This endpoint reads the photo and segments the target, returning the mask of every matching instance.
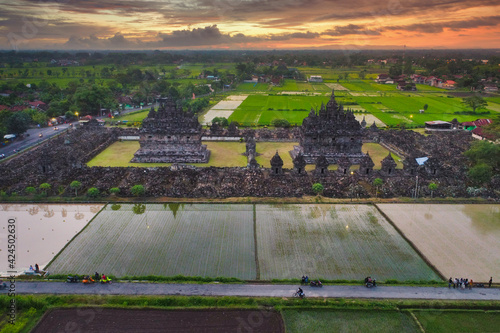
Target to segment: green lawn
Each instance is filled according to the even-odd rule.
[[[112,119],[108,118],[106,118],[107,123],[108,122],[113,121],[119,121],[138,122],[142,122],[144,118],[146,118],[149,112],[150,108],[151,107],[146,107],[142,110],[129,113],[122,116],[117,116]]]
[[[166,167],[171,165],[171,163],[131,163],[134,153],[138,150],[140,146],[138,141],[123,141],[114,143],[86,164],[90,167],[96,166],[107,167]],[[247,164],[247,159],[243,154],[245,151],[245,144],[238,142],[208,142],[203,142],[211,152],[209,162],[205,164],[191,164],[197,166],[208,167],[212,166],[219,167],[245,167]],[[256,156],[256,161],[262,166],[266,168],[270,168],[270,161],[277,150],[284,163],[284,168],[293,169],[293,163],[289,151],[293,150],[293,146],[299,144],[296,142],[257,142],[256,147],[256,152],[262,155]],[[368,152],[375,164],[375,169],[380,169],[381,166],[380,161],[387,156],[389,150],[376,143],[364,143],[362,149],[363,152]],[[393,157],[397,164],[397,168],[402,168],[402,163],[399,156],[392,154]],[[315,165],[308,165],[307,170],[313,170]],[[330,165],[329,170],[336,170],[336,165]]]
[[[381,160],[388,156],[389,151],[384,147],[377,143],[364,143],[362,147],[362,152],[367,153],[367,151],[375,164],[374,169],[381,169]],[[402,158],[392,152],[391,155],[397,164],[396,168],[401,169],[403,168]]]
[[[414,314],[427,333],[469,332],[467,333],[500,332],[500,311],[445,311],[432,310],[424,311],[412,310]]]
[[[86,164],[90,167],[96,166],[117,167],[163,167],[170,166],[172,163],[132,163],[129,161],[133,158],[133,154],[140,148],[139,141],[125,141],[121,142],[115,142]],[[212,166],[221,167],[242,167],[247,165],[247,158],[241,154],[245,152],[245,144],[237,142],[203,142],[211,152],[209,163],[201,164],[194,164],[192,165],[208,167]]]
[[[326,310],[318,309],[316,310],[284,310],[282,313],[287,333],[325,333],[336,332],[349,333],[368,332],[373,333],[378,332],[382,333],[395,332],[401,333],[406,332],[419,332],[417,326],[412,319],[409,314],[395,311],[354,310]]]

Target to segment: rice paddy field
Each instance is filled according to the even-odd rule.
[[[454,310],[415,310],[393,311],[384,310],[380,311],[370,310],[317,310],[298,309],[296,310],[283,310],[282,314],[287,332],[313,333],[341,332],[346,333],[353,332],[421,332],[434,333],[465,332],[474,333],[497,332],[500,325],[500,313],[496,311]]]
[[[107,206],[53,261],[48,268],[53,274],[88,274],[97,270],[116,276],[139,275],[234,277],[247,280],[256,279],[264,280],[296,278],[306,274],[312,278],[358,280],[370,275],[382,281],[387,279],[408,280],[440,280],[437,276],[374,207],[369,205],[268,205],[222,204],[117,204]]]
[[[42,270],[56,254],[96,215],[103,206],[99,204],[85,205],[67,205],[45,204],[28,205],[24,204],[0,204],[0,219],[5,222],[0,230],[0,253],[5,259],[0,262],[0,276],[8,276],[7,271],[16,271],[20,273],[28,270],[29,266],[37,263]],[[8,232],[7,225],[7,219],[15,218],[16,242],[16,265],[15,269],[8,268],[7,253]]]
[[[381,280],[393,279],[402,280],[440,280],[439,276],[431,270],[423,260],[373,206],[367,205],[256,205],[256,233],[260,272],[260,278],[264,280],[276,278],[285,279],[308,275],[312,278],[358,280],[370,275]]]
[[[379,204],[378,206],[405,235],[440,272],[447,277],[469,278],[477,282],[487,282],[491,276],[494,282],[500,280],[500,205],[487,204],[481,205],[447,205],[441,204],[437,205],[407,204]]]
[[[336,311],[328,310],[320,310],[286,310],[282,311],[283,318],[285,323],[286,332],[293,333],[314,333],[341,332],[345,333],[370,332],[378,332],[382,333],[391,332],[420,332],[417,325],[413,320],[408,312],[390,311],[358,310],[340,310]]]
[[[70,273],[89,274],[96,271],[118,276],[131,275],[160,275],[171,276],[175,275],[216,277],[220,276],[233,277],[244,279],[256,279],[256,269],[253,230],[253,210],[251,205],[191,205],[167,204],[127,205],[123,204],[118,210],[114,210],[109,206],[97,216],[91,224],[61,252],[48,268],[53,273]]]

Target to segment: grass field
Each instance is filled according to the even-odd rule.
[[[393,332],[419,332],[418,327],[409,314],[404,312],[394,311],[354,310],[318,310],[284,310],[282,313],[287,333],[323,333],[338,332],[347,333],[351,332],[355,333],[360,332],[378,332],[382,333]]]
[[[138,122],[142,122],[144,118],[146,118],[150,110],[151,109],[146,107],[144,110],[132,112],[121,116],[114,117],[113,119],[107,118],[106,119],[107,122],[114,121],[114,122],[119,121]]]
[[[68,246],[51,264],[48,268],[52,274],[65,273],[91,274],[96,271],[116,276],[133,275],[160,275],[171,276],[175,275],[216,277],[221,276],[245,279],[255,279],[256,275],[252,206],[246,205],[147,204],[145,212],[141,214],[134,213],[134,205],[123,204],[119,210],[115,211],[108,207],[98,215],[90,225],[76,238]]]
[[[487,282],[491,276],[495,282],[500,280],[500,205],[452,205],[388,204],[377,205],[419,249],[428,260],[443,274],[447,277],[469,278],[477,282]]]
[[[130,161],[133,157],[134,153],[140,148],[139,141],[125,141],[121,142],[115,142],[102,152],[86,164],[90,167],[95,166],[124,167],[166,167],[171,165],[171,163],[131,163]],[[209,163],[199,164],[193,164],[191,165],[210,167],[210,166],[223,167],[242,167],[247,165],[247,160],[245,156],[240,154],[245,153],[245,144],[237,142],[203,142],[211,152]]]
[[[120,142],[115,142],[86,164],[90,167],[98,166],[105,167],[168,167],[172,163],[131,163],[134,153],[140,148],[139,141],[124,141]],[[204,164],[198,163],[193,163],[192,165],[203,167],[244,167],[248,164],[246,156],[242,155],[245,151],[245,143],[235,142],[223,142],[207,141],[203,142],[211,152],[209,162]],[[284,163],[284,168],[293,169],[293,162],[291,157],[289,151],[293,150],[293,146],[299,144],[296,142],[256,142],[256,150],[260,155],[256,157],[256,161],[263,167],[270,168],[270,161],[277,150]],[[387,149],[376,143],[365,143],[362,147],[363,152],[369,152],[372,159],[375,164],[374,169],[381,169],[381,160],[387,156],[389,152]],[[391,153],[397,164],[397,168],[402,168],[402,162],[400,157]],[[313,170],[315,165],[308,165],[306,170]],[[331,165],[329,169],[336,169],[335,165]]]
[[[426,310],[428,311],[411,310],[422,326],[425,332],[432,333],[464,332],[473,333],[499,332],[500,324],[500,312],[496,311],[448,311]]]
[[[296,278],[306,274],[311,278],[359,280],[369,275],[380,280],[395,279],[402,281],[409,280],[439,280],[439,278],[409,245],[373,206],[365,205],[256,205],[257,220],[256,235],[261,279],[285,278]]]

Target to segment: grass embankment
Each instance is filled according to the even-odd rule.
[[[195,309],[266,309],[273,308],[283,313],[288,330],[294,333],[293,326],[300,320],[307,322],[319,332],[325,327],[327,332],[332,332],[331,326],[324,326],[323,322],[338,324],[345,322],[345,318],[350,318],[351,327],[365,327],[367,321],[372,322],[375,329],[381,325],[386,328],[385,323],[380,317],[397,325],[408,323],[406,318],[398,311],[414,313],[427,332],[451,332],[456,327],[466,327],[468,332],[482,332],[493,331],[500,326],[500,317],[498,313],[500,302],[494,301],[438,301],[416,300],[369,300],[308,298],[304,299],[263,297],[259,298],[239,297],[164,296],[112,296],[90,295],[17,295],[16,300],[16,325],[9,324],[5,315],[0,320],[0,332],[28,332],[34,327],[45,311],[55,308],[84,307],[97,309],[101,307],[124,308],[153,308],[171,310],[182,308]],[[11,298],[3,295],[0,298],[0,307],[8,313]],[[453,313],[450,309],[460,310]],[[376,311],[375,317],[370,317]],[[313,332],[307,328],[306,332]]]

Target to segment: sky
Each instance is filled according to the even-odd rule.
[[[185,49],[344,49],[402,48],[403,44],[410,48],[500,48],[500,0],[260,0],[0,0],[0,49],[18,49],[106,50]]]

